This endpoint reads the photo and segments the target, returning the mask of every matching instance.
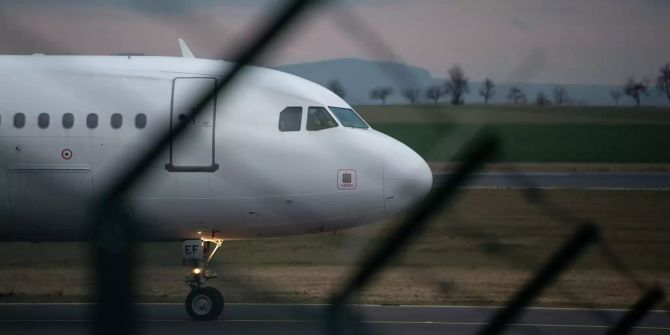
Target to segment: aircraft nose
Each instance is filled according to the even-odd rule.
[[[386,153],[384,160],[384,190],[385,206],[387,217],[392,216],[414,205],[425,198],[432,186],[433,180],[432,173],[427,163],[415,152],[405,145],[399,142],[395,142]]]

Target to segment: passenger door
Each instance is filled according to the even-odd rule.
[[[181,123],[187,123],[186,128],[179,138],[170,140],[170,160],[165,169],[171,172],[214,172],[219,168],[215,156],[215,132],[216,110],[216,96],[194,119],[187,119],[195,103],[207,93],[213,93],[216,88],[217,79],[213,77],[183,77],[173,79],[170,126],[172,132]]]

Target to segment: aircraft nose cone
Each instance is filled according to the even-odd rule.
[[[387,151],[384,161],[384,190],[385,206],[387,217],[392,216],[414,205],[424,199],[432,187],[433,179],[432,173],[428,165],[418,154],[408,147],[398,141]]]

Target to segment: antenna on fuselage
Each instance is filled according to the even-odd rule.
[[[178,41],[181,51],[182,57],[185,58],[195,58],[194,54],[192,52],[186,43],[182,38],[179,38]]]

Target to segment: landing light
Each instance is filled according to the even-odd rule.
[[[202,269],[198,268],[194,268],[193,271],[194,275],[195,273],[196,275],[201,273],[202,271]]]

